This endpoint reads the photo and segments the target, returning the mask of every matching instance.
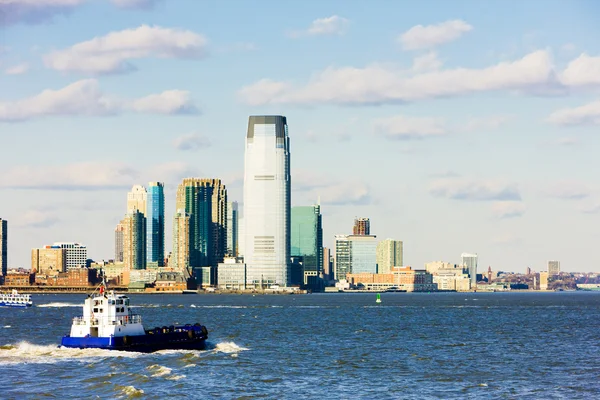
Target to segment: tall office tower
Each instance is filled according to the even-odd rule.
[[[51,246],[66,249],[66,264],[67,270],[75,269],[87,266],[87,247],[79,243],[69,242],[56,242]]]
[[[143,213],[139,209],[134,209],[129,211],[121,222],[123,229],[123,263],[125,269],[134,270],[145,269],[146,265],[146,247],[145,243],[146,235],[146,219]]]
[[[323,247],[323,272],[324,278],[325,280],[329,280],[333,279],[333,274],[331,260],[331,256],[330,249],[325,247]]]
[[[560,272],[560,262],[558,261],[552,260],[554,261],[548,261],[548,275],[551,276],[558,275]]]
[[[461,256],[462,264],[465,272],[469,274],[472,289],[475,288],[477,283],[477,267],[478,255],[476,254],[462,253]]]
[[[305,276],[305,284],[307,274],[317,276],[323,273],[323,245],[322,216],[320,212],[320,205],[314,205],[312,206],[299,206],[291,208],[291,236],[290,255],[302,257],[303,261],[303,268]]]
[[[115,229],[115,262],[123,262],[123,250],[124,230],[124,226],[120,223],[118,223]]]
[[[190,215],[186,213],[182,208],[175,213],[173,224],[173,249],[171,257],[171,266],[176,270],[182,271],[190,268],[190,251],[191,247],[190,224]]]
[[[335,252],[334,265],[335,279],[339,281],[346,279],[346,274],[352,273],[351,266],[351,243],[348,239],[349,235],[335,235]]]
[[[377,259],[376,254],[377,244],[375,235],[351,235],[347,237],[350,244],[350,273],[377,273]]]
[[[189,247],[189,264],[191,268],[197,268],[210,266],[214,256],[212,255],[213,247],[213,200],[215,189],[214,181],[218,181],[220,185],[220,180],[214,180],[194,178],[185,178],[178,187],[176,201],[176,211],[189,214],[189,232],[190,236]]]
[[[2,276],[6,276],[8,269],[8,224],[6,220],[0,218],[0,272]]]
[[[244,219],[242,215],[238,213],[238,239],[237,237],[238,244],[237,249],[238,253],[238,257],[244,257],[245,255],[245,230]]]
[[[132,210],[138,210],[145,215],[146,214],[147,200],[147,191],[143,186],[139,185],[134,185],[131,190],[127,195],[127,212],[130,212]]]
[[[370,222],[369,218],[355,218],[354,223],[353,231],[353,235],[370,235]]]
[[[290,146],[286,116],[250,116],[249,120],[245,146],[244,200],[245,262],[247,266],[247,286],[261,287],[276,284],[287,286],[290,281],[290,215],[291,193],[290,158]]]
[[[376,248],[377,258],[377,273],[391,273],[394,266],[403,266],[403,242],[391,239],[387,239],[378,243]]]
[[[158,267],[164,266],[164,257],[165,219],[164,196],[164,183],[158,182],[150,182],[148,187],[147,196],[146,211],[145,215],[147,224],[146,231],[147,236],[146,240],[147,252],[146,250],[147,264]]]
[[[235,200],[227,203],[227,237],[226,244],[227,242],[226,254],[231,257],[238,257],[238,204]]]

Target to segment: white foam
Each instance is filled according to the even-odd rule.
[[[11,325],[5,325],[4,328],[11,328]]]
[[[229,354],[236,353],[243,351],[249,350],[250,349],[246,348],[240,346],[233,342],[223,342],[216,344],[215,348],[214,348],[216,352],[221,352]]]
[[[152,372],[153,372],[152,378],[153,377],[161,377],[166,375],[170,375],[173,369],[155,364],[148,367],[146,369]]]
[[[51,302],[53,303],[49,303],[36,305],[36,307],[53,307],[57,308],[68,307],[80,307],[83,305],[79,304],[69,303],[55,302]]]
[[[137,358],[144,354],[139,353],[110,350],[94,349],[77,349],[61,347],[57,345],[38,345],[27,342],[19,342],[21,343],[0,347],[0,365],[6,365],[23,363],[44,364],[52,364],[65,361],[88,361],[92,359],[115,357]]]
[[[136,397],[140,396],[145,393],[142,389],[138,389],[133,386],[119,386],[119,387],[123,393],[129,396],[133,396]]]

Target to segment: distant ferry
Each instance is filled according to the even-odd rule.
[[[31,307],[32,305],[31,295],[27,294],[19,294],[15,289],[10,293],[0,293],[0,306],[7,307]]]
[[[73,318],[70,334],[62,337],[62,346],[72,348],[91,348],[143,352],[152,352],[167,349],[204,350],[208,332],[206,327],[197,323],[193,325],[188,324],[183,326],[165,326],[147,330],[143,328],[141,315],[133,314],[130,305],[130,299],[124,295],[117,295],[113,291],[107,292],[103,283],[96,292],[88,296],[83,305],[83,316]]]

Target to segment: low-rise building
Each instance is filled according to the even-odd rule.
[[[178,272],[160,272],[157,273],[155,285],[154,290],[158,292],[178,291],[182,291],[187,289],[187,282],[185,277],[182,273]]]
[[[223,263],[218,263],[217,275],[218,288],[224,290],[242,290],[246,289],[246,280],[247,276],[246,271],[246,265],[241,258],[231,257],[226,257]]]

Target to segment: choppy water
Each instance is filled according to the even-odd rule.
[[[600,398],[600,293],[575,293],[471,294],[422,294],[382,293],[383,304],[375,305],[375,294],[321,294],[286,296],[209,295],[131,295],[136,311],[143,316],[146,327],[201,322],[209,328],[209,345],[207,351],[167,351],[151,354],[57,348],[61,336],[69,331],[71,318],[78,315],[85,295],[33,295],[34,307],[28,310],[0,308],[0,399],[55,398],[162,398],[174,396],[188,398],[263,398],[286,399],[312,398],[409,399],[446,398],[569,399]]]

